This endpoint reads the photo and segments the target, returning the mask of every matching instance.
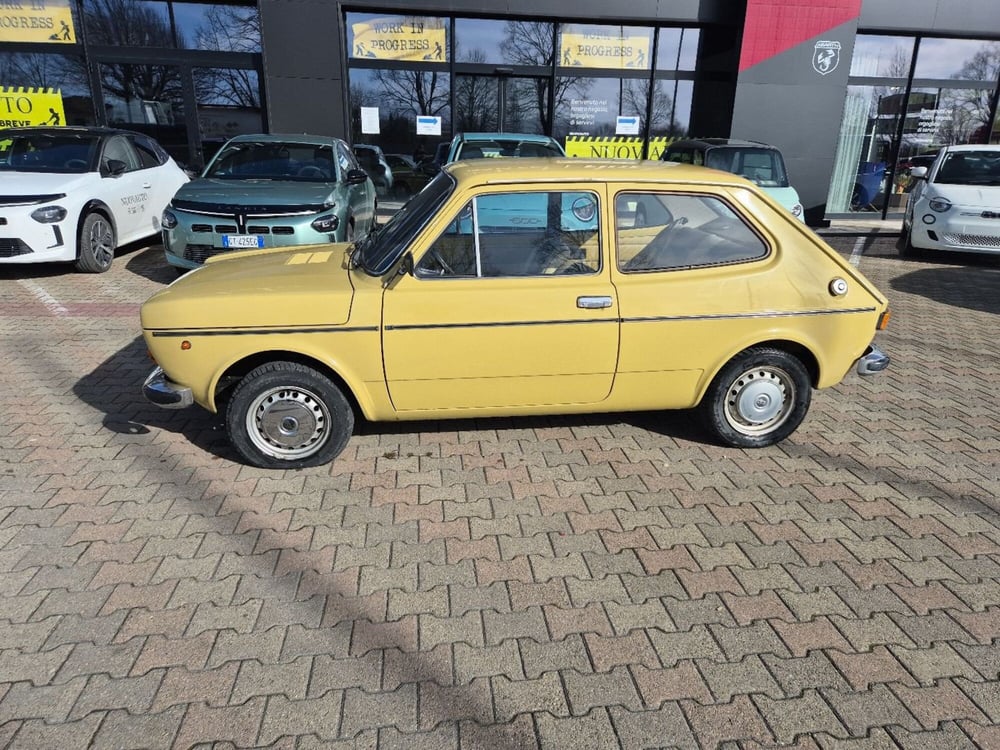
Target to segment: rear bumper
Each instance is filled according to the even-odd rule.
[[[150,374],[143,384],[142,391],[145,398],[152,403],[163,408],[176,409],[187,407],[194,403],[192,389],[174,383],[167,378],[161,367],[157,366]]]
[[[874,374],[884,370],[890,365],[890,357],[873,344],[871,344],[860,358],[856,361],[856,369],[859,375],[865,376]]]

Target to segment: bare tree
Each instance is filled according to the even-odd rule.
[[[649,125],[650,131],[673,136],[681,135],[682,126],[676,118],[674,111],[674,99],[664,88],[670,84],[665,81],[656,81],[652,87],[652,106]],[[646,113],[646,104],[650,95],[651,87],[649,79],[629,79],[623,81],[621,108],[622,113],[633,113],[645,117]]]
[[[455,114],[455,128],[460,131],[493,131],[499,129],[497,106],[498,86],[496,80],[491,77],[462,75],[454,83],[457,112]],[[482,50],[477,49],[463,56],[463,61],[478,63],[485,63],[485,55]],[[456,44],[456,57],[459,54]]]
[[[973,120],[973,125],[966,137],[973,138],[982,135],[982,142],[988,141],[991,123],[990,119],[991,101],[993,92],[992,88],[963,89],[954,91],[952,99],[960,108],[968,112]],[[952,78],[960,80],[995,83],[1000,77],[1000,42],[988,42],[970,58]]]

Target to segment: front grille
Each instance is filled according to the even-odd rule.
[[[262,234],[267,234],[271,233],[271,229],[266,226],[252,226],[247,226],[247,235]]]
[[[238,227],[235,225],[215,225],[213,229],[215,233],[222,234],[233,234],[238,233]]]
[[[199,263],[204,263],[207,258],[217,255],[232,252],[232,249],[214,247],[210,245],[186,245],[184,252],[184,259]]]
[[[33,252],[30,247],[21,240],[16,238],[0,238],[0,258],[10,258],[28,254]]]
[[[287,226],[277,226],[272,229],[273,234],[280,235],[293,235],[295,231],[293,227]]]
[[[942,237],[945,242],[950,244],[1000,249],[1000,235],[984,235],[943,233]]]
[[[9,223],[5,217],[0,217],[0,226],[5,226]]]

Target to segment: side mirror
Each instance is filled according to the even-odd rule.
[[[910,177],[916,179],[927,179],[928,169],[929,168],[920,166],[922,167],[915,167],[910,170]]]
[[[364,170],[358,169],[350,169],[346,175],[346,183],[351,185],[362,184],[368,179],[368,174]]]
[[[114,159],[110,159],[106,161],[105,172],[106,176],[117,177],[124,173],[127,169],[127,164],[120,160]]]

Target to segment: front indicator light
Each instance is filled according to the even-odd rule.
[[[311,223],[311,227],[318,232],[323,233],[330,233],[335,231],[339,226],[339,218],[335,215],[330,215],[320,216]]]
[[[891,312],[887,310],[880,314],[877,324],[876,330],[882,331],[887,329],[891,316]]]
[[[38,222],[43,224],[60,222],[67,216],[67,210],[60,206],[46,206],[35,210],[31,214],[31,218]]]
[[[941,213],[948,211],[952,206],[951,202],[944,198],[937,197],[929,200],[928,205],[933,211]]]
[[[193,344],[188,340],[183,340],[180,345],[181,351],[187,351],[191,349]]]
[[[792,207],[791,212],[794,216],[798,217],[802,216],[803,212],[803,207],[799,202]]]

